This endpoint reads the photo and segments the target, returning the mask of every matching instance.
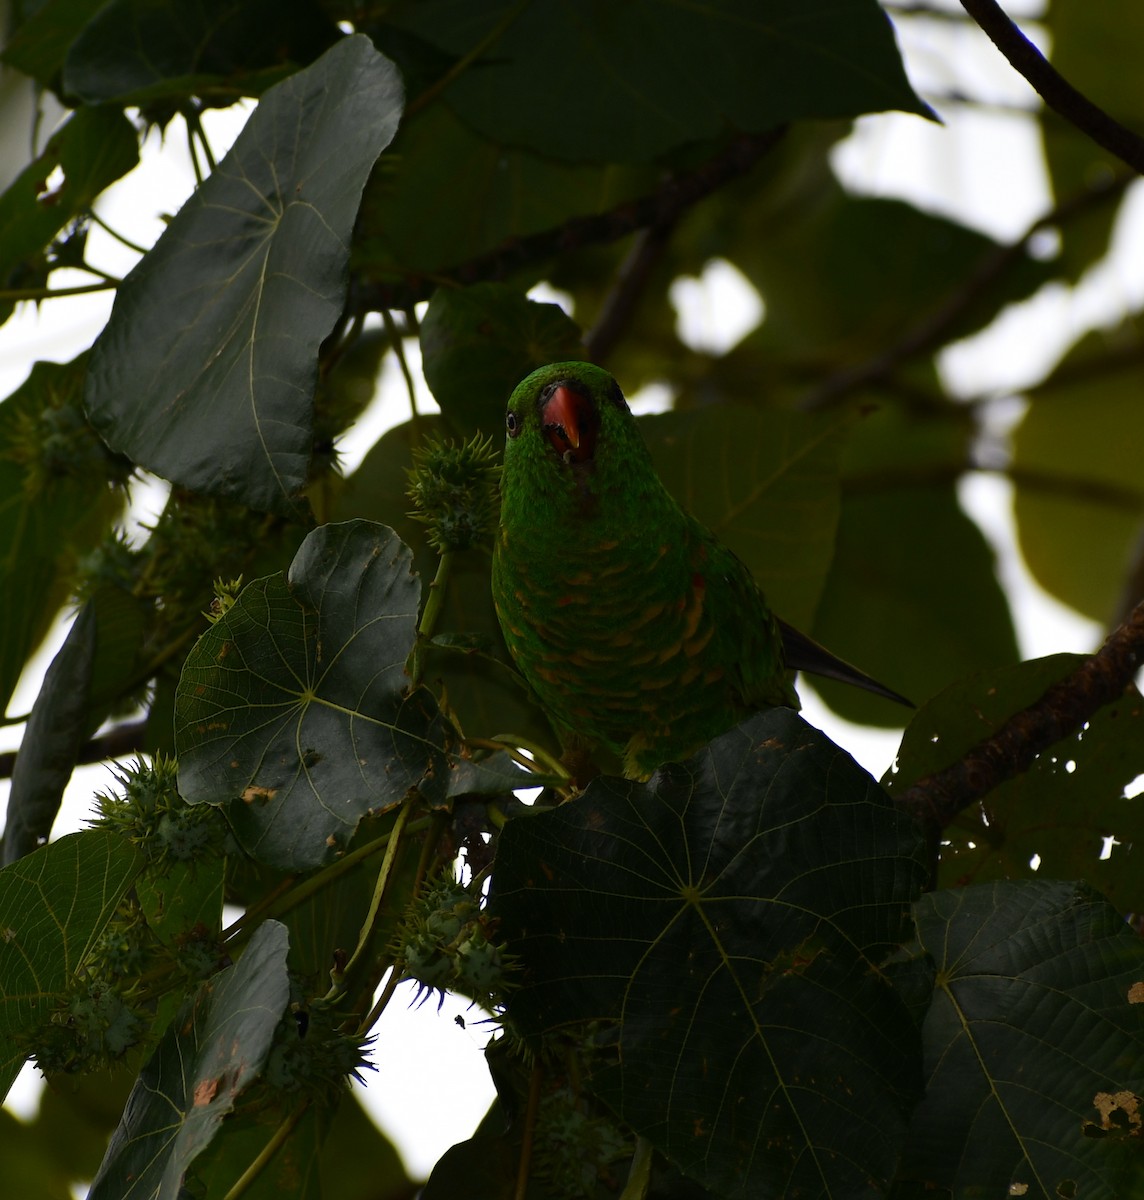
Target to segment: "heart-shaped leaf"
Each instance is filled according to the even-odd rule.
[[[230,804],[230,822],[246,850],[263,862],[293,870],[315,867],[343,850],[364,815],[396,806],[413,788],[440,799],[447,788],[444,727],[432,697],[425,689],[411,690],[404,667],[415,638],[420,589],[410,551],[390,529],[364,520],[318,528],[304,540],[287,574],[254,581],[194,647],[185,664],[176,697],[176,745],[180,763],[179,790],[191,803]]]
[[[643,784],[601,776],[577,799],[547,813],[517,817],[504,828],[497,851],[491,907],[522,966],[522,985],[509,996],[508,1017],[528,1034],[598,1020],[619,1022],[619,1062],[597,1069],[593,1087],[621,1116],[682,1169],[722,1196],[858,1195],[892,1177],[920,1080],[918,1031],[884,964],[910,932],[909,906],[924,877],[919,835],[868,775],[828,739],[788,709],[772,709],[721,737],[685,765],[668,765]]]
[[[351,232],[362,189],[375,159],[392,137],[401,113],[402,91],[396,68],[363,36],[340,41],[311,66],[269,90],[225,159],[178,213],[161,238],[121,284],[110,320],[93,353],[86,397],[90,417],[109,444],[169,480],[196,491],[232,497],[258,510],[293,512],[307,479],[318,349],[343,309]]]
[[[1144,942],[1113,907],[1081,884],[1030,879],[935,892],[922,898],[916,907],[920,943],[936,962],[938,984],[923,1028],[927,1089],[911,1123],[904,1177],[925,1183],[928,1194],[1017,1196],[1049,1200],[1065,1197],[1119,1198],[1140,1194],[1144,1097]]]

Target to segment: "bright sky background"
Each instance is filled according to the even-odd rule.
[[[1005,240],[1017,238],[1051,203],[1032,121],[1026,116],[940,104],[945,126],[896,113],[863,118],[834,156],[835,171],[856,192],[904,198]],[[494,1094],[480,1050],[488,1036],[478,1013],[448,998],[439,1012],[432,1001],[414,1010],[410,993],[394,1000],[378,1027],[374,1062],[363,1098],[398,1145],[413,1176],[423,1176],[448,1146],[469,1136]],[[990,431],[1001,435],[1020,418],[1024,402],[1012,392],[1036,380],[1085,329],[1114,323],[1124,311],[1144,306],[1144,185],[1136,183],[1124,207],[1111,254],[1073,289],[1053,285],[1004,313],[990,329],[950,349],[940,364],[946,383],[958,395],[996,394],[989,416]],[[961,502],[998,550],[1000,576],[1015,610],[1023,656],[1094,649],[1102,631],[1049,597],[1032,581],[1014,544],[1010,486],[997,476],[975,475],[962,482]],[[901,24],[901,40],[911,78],[923,94],[960,91],[1031,110],[1037,99],[978,32],[947,20],[915,19]],[[20,385],[34,359],[66,361],[90,344],[107,319],[112,295],[106,293],[23,306],[0,330],[0,397]],[[152,133],[140,168],[98,201],[102,219],[142,244],[152,244],[163,228],[159,214],[175,212],[194,186],[183,128],[175,121],[163,142]],[[712,262],[698,279],[678,282],[672,291],[685,341],[715,351],[727,349],[765,317],[765,302],[728,263]],[[804,714],[879,776],[891,763],[899,735],[860,729],[835,717],[804,687]],[[352,469],[384,428],[407,417],[407,403],[392,360],[386,364],[375,403],[343,443],[347,469]],[[92,793],[112,782],[106,766],[76,771],[56,834],[80,827],[89,810]],[[89,237],[89,258],[111,274],[124,275],[136,257],[94,226]],[[22,681],[10,711],[27,712],[36,696],[40,678],[67,627],[61,623]],[[216,156],[221,157],[241,128],[245,112],[207,112],[204,121]],[[42,1084],[34,1071],[26,1068],[7,1105],[21,1115],[34,1113]],[[136,517],[154,516],[165,494],[160,485],[138,491]],[[20,729],[0,728],[0,750],[18,745]],[[1015,17],[1040,12],[1040,2],[1006,5]],[[52,286],[90,282],[88,277],[58,271]],[[652,388],[641,400],[648,409],[663,401]],[[422,412],[435,407],[425,389]],[[1023,22],[1026,32],[1039,38],[1038,27]],[[7,781],[0,785],[0,805],[6,801]]]

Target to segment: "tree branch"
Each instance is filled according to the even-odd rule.
[[[639,233],[629,253],[620,267],[615,283],[609,292],[594,325],[585,336],[584,341],[590,359],[596,363],[605,362],[635,313],[640,298],[654,269],[662,258],[675,222],[674,218],[670,223],[646,228]]]
[[[1040,95],[1047,105],[1069,121],[1094,141],[1140,174],[1144,174],[1144,139],[1115,120],[1060,75],[1008,17],[995,0],[961,0],[962,6],[1010,63]]]
[[[523,268],[566,251],[611,242],[642,229],[669,229],[689,208],[734,179],[744,175],[781,140],[786,130],[784,125],[761,134],[741,136],[693,171],[669,177],[656,191],[603,213],[571,219],[554,229],[506,242],[492,251],[431,278],[413,276],[391,283],[366,283],[351,281],[348,307],[355,313],[408,308],[429,297],[440,283],[460,285],[500,280]]]
[[[146,741],[147,717],[115,726],[81,745],[76,757],[76,765],[90,764],[120,757],[143,750]],[[0,779],[11,777],[18,751],[0,752]]]
[[[1136,605],[1128,620],[1115,629],[1098,652],[1084,660],[1068,677],[1046,690],[1033,704],[1008,719],[994,734],[975,745],[951,766],[918,780],[898,797],[898,802],[932,831],[944,829],[961,811],[1003,783],[1029,769],[1037,755],[1079,728],[1101,708],[1124,694],[1144,661],[1144,600]]]
[[[1037,218],[1015,242],[998,246],[984,254],[973,271],[939,306],[923,317],[896,342],[865,362],[839,371],[828,377],[799,403],[807,412],[826,408],[858,390],[885,378],[906,361],[941,346],[951,330],[970,308],[1009,270],[1024,258],[1030,241],[1043,230],[1062,224],[1086,211],[1120,196],[1134,177],[1125,173],[1105,180],[1061,202]]]

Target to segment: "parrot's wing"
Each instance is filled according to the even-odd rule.
[[[776,617],[782,641],[785,665],[788,669],[806,672],[858,687],[911,708],[915,707],[911,701],[842,660],[809,637]]]

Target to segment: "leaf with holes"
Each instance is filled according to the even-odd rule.
[[[194,647],[185,664],[176,695],[176,745],[180,764],[179,787],[187,801],[229,805],[229,819],[243,847],[260,861],[293,871],[330,861],[343,849],[364,815],[394,807],[414,788],[433,798],[443,798],[447,786],[444,727],[431,695],[424,689],[410,690],[404,667],[415,638],[420,589],[408,549],[389,528],[362,520],[321,527],[306,537],[286,575],[254,580]]]
[[[289,1000],[289,980],[286,967],[288,940],[285,926],[270,920],[258,928],[237,964],[204,983],[178,1014],[138,1078],[89,1194],[89,1200],[134,1196],[177,1199],[188,1167],[209,1145],[243,1089],[258,1076],[269,1052],[273,1034]]]
[[[1061,1197],[1110,1200],[1141,1194],[1144,1162],[1144,942],[1113,907],[1082,884],[1038,880],[1005,882],[931,893],[916,904],[919,940],[937,966],[937,986],[923,1028],[927,1076],[926,1093],[912,1120],[902,1178],[922,1183],[930,1194],[1020,1196],[1030,1200],[1057,1200]]]
[[[887,961],[913,933],[908,909],[925,876],[918,832],[854,760],[789,710],[773,708],[720,738],[686,764],[663,767],[646,785],[601,776],[577,799],[550,812],[519,817],[506,825],[497,852],[491,907],[522,969],[520,986],[509,995],[508,1015],[525,1033],[534,1034],[586,1022],[618,1022],[618,1060],[597,1066],[592,1086],[623,1118],[683,1170],[722,1196],[858,1195],[892,1178],[920,1081],[919,1033]],[[908,971],[926,972],[920,959]]]
[[[1026,770],[995,787],[980,802],[960,812],[945,831],[938,882],[951,887],[1003,878],[1083,878],[1099,889],[1121,912],[1144,911],[1144,883],[1139,855],[1144,854],[1144,794],[1127,795],[1134,780],[1144,773],[1144,706],[1133,688],[1095,712],[1083,727],[1043,750]],[[996,671],[972,675],[946,689],[920,709],[906,730],[893,771],[886,775],[883,785],[895,796],[923,776],[946,767],[1066,677],[1085,660],[1081,655],[1059,654]]]
[[[196,491],[234,498],[257,510],[293,512],[308,476],[318,349],[342,310],[347,280],[349,242],[362,188],[375,159],[392,137],[401,112],[402,92],[397,70],[362,36],[340,41],[315,63],[268,91],[228,155],[177,214],[160,239],[120,286],[110,321],[93,352],[86,397],[90,418],[110,445],[169,480]]]

